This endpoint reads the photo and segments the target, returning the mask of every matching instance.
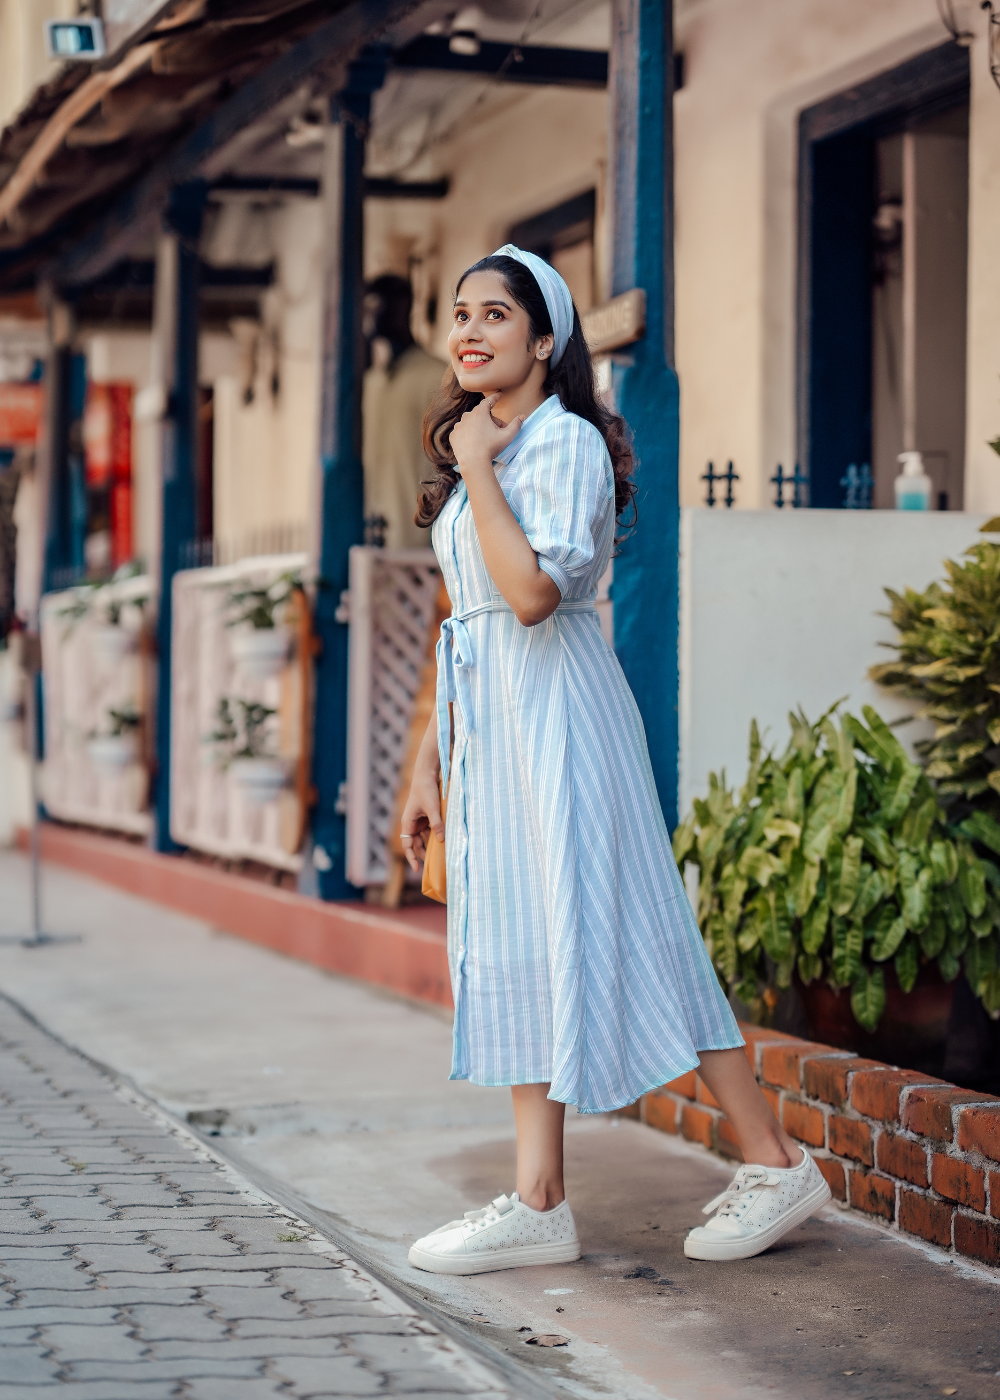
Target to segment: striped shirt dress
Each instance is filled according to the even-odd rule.
[[[494,465],[505,497],[563,599],[553,615],[535,627],[523,627],[495,587],[485,565],[464,482],[452,492],[433,527],[432,540],[452,606],[438,642],[438,737],[447,804],[448,949],[455,1008],[451,1077],[486,1086],[550,1083],[549,1097],[588,1112],[610,1112],[697,1065],[700,1050],[738,1047],[744,1043],[709,959],[677,869],[656,793],[641,718],[616,657],[602,635],[594,600],[614,542],[614,474],[600,432],[550,397],[534,412]]]

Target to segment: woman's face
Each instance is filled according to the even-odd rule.
[[[528,313],[516,303],[498,273],[482,271],[466,276],[456,299],[448,345],[452,366],[463,390],[488,394],[513,390],[524,384],[535,366],[546,361],[551,352],[553,341],[551,334],[529,343],[530,327]]]

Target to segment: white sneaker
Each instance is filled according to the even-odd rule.
[[[830,1188],[810,1155],[803,1149],[803,1160],[797,1166],[781,1169],[752,1165],[741,1165],[727,1189],[704,1207],[705,1214],[717,1213],[707,1225],[693,1228],[683,1244],[686,1257],[705,1260],[732,1260],[752,1257],[764,1251],[822,1207],[831,1197]]]
[[[525,1205],[516,1192],[510,1197],[500,1195],[487,1207],[466,1213],[464,1220],[450,1222],[415,1242],[408,1252],[409,1263],[414,1267],[440,1274],[469,1275],[522,1266],[576,1261],[580,1256],[580,1246],[572,1213],[566,1200],[550,1211],[538,1212]]]

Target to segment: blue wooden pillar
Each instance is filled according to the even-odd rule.
[[[615,647],[644,721],[657,790],[669,829],[677,823],[679,590],[678,385],[673,366],[673,263],[672,0],[613,0],[609,77],[610,163],[609,176],[612,225],[611,295],[641,286],[646,292],[646,332],[616,367],[615,392],[618,407],[632,428],[637,458],[638,522],[615,561],[613,588]]]
[[[170,771],[171,735],[170,724],[172,624],[172,582],[179,565],[182,544],[193,539],[196,531],[198,414],[197,395],[198,353],[199,243],[207,186],[200,180],[173,189],[164,218],[165,233],[173,238],[173,251],[158,257],[157,276],[166,276],[171,283],[172,303],[166,326],[157,328],[170,352],[166,370],[168,399],[161,431],[161,527],[158,634],[158,675],[156,729],[157,767],[154,796],[154,848],[164,853],[178,849],[170,835]]]
[[[384,82],[388,51],[371,47],[350,65],[346,87],[332,100],[330,144],[324,181],[335,187],[325,189],[331,248],[326,293],[320,445],[322,476],[320,574],[315,623],[323,647],[317,663],[314,777],[318,797],[312,821],[320,895],[326,899],[356,898],[359,892],[346,881],[346,818],[337,808],[347,769],[347,628],[334,617],[342,591],[348,587],[349,549],[363,540],[363,482],[360,411],[362,358],[361,305],[363,286],[363,182],[366,138],[372,95]]]
[[[84,356],[74,353],[69,343],[54,344],[47,363],[47,433],[49,445],[48,497],[45,516],[46,530],[43,578],[43,591],[63,588],[83,578],[85,571],[84,547],[87,519],[87,505],[80,423],[83,415],[86,385],[86,361]]]

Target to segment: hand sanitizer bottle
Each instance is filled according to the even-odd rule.
[[[896,508],[902,510],[919,510],[924,511],[930,509],[931,479],[923,472],[922,454],[918,451],[905,451],[896,458],[902,465],[902,471],[895,479],[894,485]]]

